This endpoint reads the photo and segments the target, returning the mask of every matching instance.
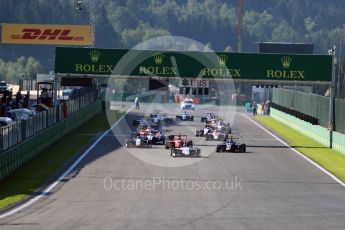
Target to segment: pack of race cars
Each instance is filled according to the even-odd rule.
[[[137,120],[133,120],[132,125],[136,127],[136,131],[132,132],[124,144],[126,148],[136,147],[137,148],[150,148],[154,145],[164,145],[166,149],[170,149],[170,155],[173,157],[185,156],[183,157],[199,157],[201,153],[200,148],[194,146],[192,140],[188,139],[187,135],[181,134],[173,134],[167,135],[166,130],[166,125],[173,124],[173,117],[170,117],[158,111],[155,113],[150,114],[150,118]],[[239,138],[228,135],[232,133],[230,123],[226,123],[220,118],[214,114],[210,113],[200,119],[204,123],[204,127],[203,127],[195,131],[195,137],[204,137],[206,141],[217,140],[223,142],[216,145],[216,152],[246,152],[246,144],[239,142]],[[183,112],[175,116],[175,120],[179,122],[182,121],[194,121],[194,116],[187,113],[187,112]]]

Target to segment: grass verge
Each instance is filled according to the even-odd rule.
[[[100,112],[84,124],[62,138],[35,158],[25,164],[24,166],[17,170],[0,183],[0,210],[12,205],[23,200],[34,192],[56,173],[57,170],[79,150],[89,142],[96,134],[109,128],[108,120],[105,112]],[[111,122],[113,122],[119,118],[123,113],[118,112],[112,113]]]
[[[256,116],[255,118],[257,121],[288,141],[289,145],[297,150],[333,174],[345,183],[345,156],[338,152],[322,145],[312,139],[307,137],[286,125],[273,118],[269,116]]]

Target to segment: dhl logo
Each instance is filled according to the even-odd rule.
[[[19,35],[12,35],[11,38],[14,39],[18,39],[31,40],[35,39],[44,40],[63,40],[67,41],[70,40],[79,41],[83,41],[85,37],[79,36],[69,36],[71,30],[65,29],[64,30],[60,29],[43,29],[45,30],[29,28],[25,28],[22,30],[23,34]]]
[[[91,33],[91,25],[56,25],[34,24],[8,24],[4,23],[6,24],[2,24],[1,42],[4,44],[35,44],[58,45],[92,45],[93,43]]]

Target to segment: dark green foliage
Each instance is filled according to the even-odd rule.
[[[4,62],[1,58],[0,61],[0,80],[4,80],[8,83],[11,83],[18,84],[20,77],[21,79],[21,74],[25,73],[26,75],[25,76],[31,78],[29,79],[33,79],[36,73],[37,73],[41,70],[41,66],[39,62],[32,57],[24,58],[26,57],[22,56],[18,58],[16,59],[18,60],[11,62],[13,61]]]
[[[236,28],[237,24],[237,6],[238,0],[208,0],[204,1],[190,0],[96,0],[97,15],[96,20],[96,46],[103,48],[130,48],[143,41],[157,36],[166,35],[182,36],[194,39],[205,44],[209,43],[212,48],[217,51],[228,50],[237,50]],[[312,0],[299,1],[293,0],[245,0],[243,26],[243,52],[257,52],[256,42],[265,41],[311,43],[315,43],[315,52],[325,54],[330,46],[339,43],[339,38],[345,34],[345,27],[343,23],[345,3],[343,0],[334,0],[330,1]],[[60,0],[18,0],[14,1],[0,0],[0,22],[15,23],[75,24],[89,24],[89,0],[84,0],[82,12],[75,10],[74,1]],[[50,46],[8,45],[0,45],[0,57],[4,60],[15,60],[20,56],[32,56],[39,60],[46,72],[54,68],[54,47]]]

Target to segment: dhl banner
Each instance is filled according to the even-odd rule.
[[[91,27],[88,25],[64,25],[30,24],[2,24],[2,37],[1,42],[5,44],[36,44],[59,45],[92,45]]]

